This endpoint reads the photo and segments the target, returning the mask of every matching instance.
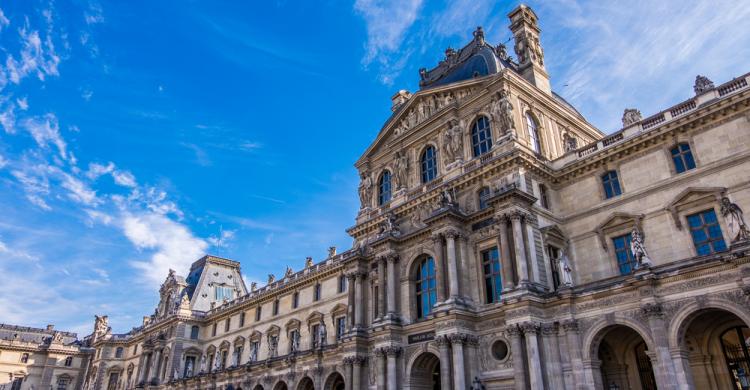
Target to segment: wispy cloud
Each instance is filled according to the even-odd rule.
[[[67,145],[60,133],[58,121],[57,117],[52,112],[40,117],[32,117],[28,118],[23,121],[23,126],[33,138],[40,147],[47,148],[52,144],[56,147],[60,156],[64,160],[68,160],[70,157],[67,152]]]
[[[182,142],[180,145],[192,151],[195,157],[195,161],[198,165],[206,167],[212,165],[212,162],[207,153],[203,148],[193,143],[186,142]]]

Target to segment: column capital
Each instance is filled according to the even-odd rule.
[[[521,336],[522,332],[519,326],[514,324],[515,325],[510,325],[505,328],[505,332],[509,337],[510,338],[517,338]]]
[[[540,324],[536,322],[532,321],[528,321],[521,324],[520,323],[520,328],[521,328],[524,334],[539,334],[540,332]]]
[[[388,346],[383,348],[388,357],[397,357],[401,354],[402,350],[402,348],[398,346]]]
[[[435,232],[430,235],[430,237],[433,241],[434,242],[438,243],[442,243],[443,235],[443,234],[439,232]]]
[[[450,345],[450,340],[448,336],[446,335],[440,335],[435,338],[435,343],[438,347],[439,348],[448,348]]]
[[[661,318],[663,315],[663,308],[661,304],[657,303],[648,303],[641,306],[641,312],[645,317],[650,318]]]
[[[558,328],[557,324],[555,323],[544,323],[542,324],[541,325],[541,332],[543,336],[552,336],[557,334]]]
[[[508,218],[513,221],[514,220],[522,220],[526,218],[528,214],[520,210],[514,210],[507,213]]]
[[[389,253],[389,254],[385,256],[387,261],[393,263],[397,262],[399,260],[399,256],[398,254],[394,252],[395,253]]]
[[[567,333],[578,333],[579,331],[579,324],[578,320],[574,319],[567,319],[562,322],[562,326],[564,331]]]
[[[462,345],[466,343],[467,339],[467,335],[460,333],[455,333],[448,336],[452,345]]]
[[[363,280],[367,277],[368,273],[365,271],[357,271],[356,273],[356,277],[359,279]]]
[[[350,366],[354,364],[354,356],[347,356],[343,358],[343,364],[347,366]]]
[[[447,238],[454,239],[454,240],[460,236],[461,235],[459,230],[455,228],[449,228],[444,232],[444,236]]]
[[[383,357],[387,354],[386,353],[383,347],[378,347],[380,348],[374,348],[372,352],[373,355],[379,358]]]
[[[345,277],[348,279],[352,280],[356,278],[359,271],[353,270],[355,271],[348,271],[344,273]]]

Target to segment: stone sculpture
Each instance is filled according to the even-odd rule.
[[[364,172],[360,175],[361,179],[359,189],[359,193],[361,205],[362,209],[369,207],[372,197],[372,189],[373,185],[371,177]]]
[[[623,127],[627,127],[634,124],[639,122],[642,120],[642,116],[639,110],[635,109],[628,108],[624,110],[622,118],[622,123]]]
[[[572,270],[569,259],[566,252],[564,250],[558,259],[558,266],[560,273],[562,285],[569,287],[573,285],[572,274]]]
[[[101,335],[107,333],[109,329],[108,324],[108,316],[101,316],[95,315],[95,334]]]
[[[258,352],[257,343],[252,343],[252,344],[249,362],[253,362],[257,361],[258,356]]]
[[[273,274],[268,274],[268,282],[266,283],[271,284],[275,282],[275,275]]]
[[[513,116],[513,107],[508,96],[508,92],[503,90],[502,90],[497,93],[493,99],[491,109],[491,113],[497,124],[501,134],[507,134],[508,132],[515,133],[515,124]]]
[[[706,77],[701,75],[697,75],[695,80],[694,87],[694,91],[696,95],[702,94],[715,88],[714,84],[711,80]]]
[[[404,150],[396,152],[394,160],[394,186],[397,190],[407,187],[408,165],[408,156]]]
[[[201,373],[206,372],[207,368],[206,354],[201,356],[200,367],[200,371]]]
[[[631,241],[630,246],[633,257],[636,262],[636,268],[641,268],[639,267],[645,266],[649,267],[653,264],[646,251],[642,235],[635,227],[631,233]]]
[[[321,322],[318,329],[318,344],[321,348],[327,344],[327,331],[326,327],[325,322]]]
[[[444,162],[446,166],[458,161],[462,160],[463,140],[462,124],[456,119],[450,121],[443,137],[444,139]]]
[[[750,230],[745,221],[743,212],[737,204],[731,202],[728,197],[724,196],[721,200],[721,207],[720,211],[726,222],[728,227],[730,238],[732,243],[750,239]]]

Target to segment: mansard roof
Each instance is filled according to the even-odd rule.
[[[457,51],[449,47],[445,52],[445,58],[439,62],[435,68],[428,70],[424,68],[420,69],[420,88],[425,89],[497,73],[506,68],[516,71],[517,67],[507,54],[506,48],[502,43],[495,47],[485,42],[483,27],[477,27],[473,34],[473,40]]]

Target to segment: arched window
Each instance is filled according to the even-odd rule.
[[[531,147],[537,153],[541,153],[541,148],[538,127],[536,122],[529,112],[525,116],[526,120],[527,128],[529,134]]]
[[[199,326],[195,325],[194,324],[191,328],[190,339],[197,340],[199,336]]]
[[[604,190],[606,199],[621,195],[621,189],[618,177],[617,172],[613,170],[606,173],[602,176],[602,183]]]
[[[437,175],[437,164],[436,151],[433,146],[427,146],[423,152],[420,159],[421,165],[422,179],[422,183],[427,183],[433,180]]]
[[[494,303],[499,302],[502,290],[501,267],[497,246],[492,248],[481,252],[483,270],[485,286],[486,303]]]
[[[673,161],[675,168],[676,173],[681,173],[695,168],[696,166],[690,147],[689,143],[681,143],[673,147],[670,151]]]
[[[490,196],[490,191],[489,187],[482,187],[478,192],[479,208],[481,210],[485,209],[489,206],[487,202]]]
[[[415,289],[417,309],[417,317],[421,319],[425,317],[432,312],[433,307],[436,303],[436,279],[435,264],[432,257],[425,257],[419,264],[416,271],[416,280]]]
[[[378,204],[383,205],[391,200],[391,175],[390,171],[386,170],[381,174],[378,184]]]
[[[477,157],[491,151],[492,141],[490,122],[485,116],[480,116],[473,124],[471,133],[472,137],[473,155]]]

